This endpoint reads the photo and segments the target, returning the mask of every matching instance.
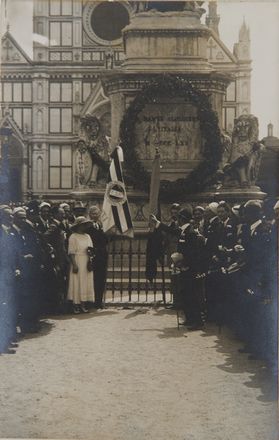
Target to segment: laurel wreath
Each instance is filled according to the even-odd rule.
[[[120,137],[125,159],[125,173],[128,183],[133,185],[134,188],[145,191],[149,191],[150,181],[150,174],[144,167],[140,161],[136,149],[136,125],[139,121],[139,114],[148,103],[159,102],[160,97],[164,97],[173,98],[178,96],[184,98],[185,102],[192,103],[197,109],[197,114],[200,124],[201,135],[204,141],[203,154],[203,159],[199,165],[185,178],[180,178],[175,181],[162,180],[160,184],[160,199],[164,201],[172,201],[174,196],[176,200],[182,200],[185,195],[198,193],[204,189],[213,179],[222,155],[221,133],[218,124],[218,115],[212,108],[211,104],[207,95],[192,85],[190,81],[181,77],[168,75],[162,75],[152,80],[143,88],[130,105],[126,111],[122,120],[120,128]]]

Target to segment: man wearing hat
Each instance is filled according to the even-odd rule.
[[[49,288],[47,298],[49,304],[53,312],[61,312],[64,306],[64,302],[66,297],[66,284],[69,262],[69,261],[66,249],[66,237],[63,226],[64,212],[63,208],[54,205],[51,210],[51,216],[52,218],[48,229],[42,236],[44,241],[47,245],[47,251],[49,256],[48,261],[48,267],[47,271],[49,275],[48,286]]]
[[[181,266],[180,283],[180,289],[182,298],[183,310],[185,315],[187,328],[190,330],[198,330],[204,327],[204,279],[205,267],[204,238],[193,226],[190,222],[192,217],[192,208],[188,206],[179,211],[178,217],[181,233],[178,244],[177,250],[183,257],[183,261]]]
[[[46,202],[42,202],[39,207],[39,217],[36,223],[36,228],[39,234],[43,234],[47,231],[49,227],[50,213],[51,206],[50,204]]]
[[[166,252],[167,258],[167,262],[171,270],[170,273],[170,279],[171,283],[170,288],[172,295],[173,301],[173,305],[169,308],[177,309],[178,305],[178,286],[177,279],[178,279],[176,271],[173,271],[172,268],[173,268],[171,256],[177,249],[178,240],[180,234],[176,234],[175,231],[179,231],[178,216],[179,210],[180,212],[181,207],[179,203],[173,203],[170,208],[170,215],[171,217],[168,226],[170,230],[168,233],[164,234],[164,244]],[[173,234],[171,231],[173,229]]]
[[[179,292],[182,310],[184,311],[186,321],[185,322],[189,330],[197,330],[202,328],[204,324],[203,319],[204,300],[203,291],[203,284],[205,264],[204,245],[204,238],[196,231],[191,223],[192,213],[192,209],[189,204],[178,212],[178,222],[179,228],[177,231],[173,231],[167,226],[158,221],[155,216],[151,216],[151,221],[155,222],[156,227],[161,229],[168,233],[173,233],[179,236],[177,248],[177,252],[172,255],[173,264],[179,266]]]
[[[105,233],[104,233],[100,219],[101,212],[98,206],[94,205],[89,208],[88,213],[89,217],[92,222],[88,230],[88,234],[90,235],[95,251],[94,265],[93,270],[94,279],[95,301],[95,305],[96,309],[103,308],[103,297],[105,289],[107,272],[108,252],[107,247],[108,243],[108,239]]]
[[[37,332],[39,328],[39,317],[41,301],[41,291],[42,285],[41,278],[43,266],[42,263],[42,252],[39,240],[35,230],[31,222],[27,222],[26,210],[20,207],[14,209],[14,223],[11,229],[11,233],[15,241],[15,247],[19,263],[20,273],[18,286],[19,298],[19,303],[21,318],[20,325],[22,333],[29,332]]]
[[[195,206],[193,209],[193,218],[192,222],[195,229],[197,229],[203,236],[205,224],[204,215],[205,209],[201,206]]]
[[[14,348],[17,336],[16,330],[18,314],[18,305],[15,279],[18,274],[18,270],[16,266],[16,258],[13,247],[13,240],[10,234],[13,221],[13,217],[11,207],[7,206],[1,206],[0,211],[1,216],[0,239],[1,256],[0,261],[0,282],[1,286],[0,293],[0,353],[4,353],[11,354],[15,353]]]
[[[268,276],[269,268],[271,246],[271,236],[267,231],[262,222],[262,202],[258,200],[249,200],[244,206],[244,211],[246,222],[243,226],[239,238],[239,243],[245,248],[245,265],[239,277],[239,284],[237,287],[237,292],[239,303],[239,310],[241,327],[240,328],[240,335],[246,342],[250,350],[257,356],[260,350],[262,331],[264,327],[263,314],[263,301],[267,293],[266,281]]]

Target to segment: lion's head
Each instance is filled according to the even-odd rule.
[[[89,139],[96,140],[99,134],[100,130],[100,123],[97,117],[94,116],[90,114],[86,114],[85,116],[81,118],[81,129],[84,130],[87,135]]]
[[[239,116],[235,121],[232,136],[234,142],[240,142],[249,141],[250,143],[259,141],[258,140],[258,118],[253,115],[245,115],[247,114]]]

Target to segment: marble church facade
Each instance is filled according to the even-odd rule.
[[[119,71],[125,58],[121,31],[128,24],[132,15],[137,13],[136,2],[84,2],[80,0],[34,0],[34,14],[33,21],[34,33],[39,36],[33,46],[33,59],[29,58],[9,30],[2,36],[1,57],[1,113],[0,127],[7,127],[11,128],[9,160],[16,187],[14,198],[25,198],[31,194],[54,200],[65,200],[69,198],[69,193],[77,187],[77,174],[76,145],[80,136],[80,119],[88,113],[97,117],[100,123],[102,135],[109,138],[111,134],[110,127],[111,117],[117,118],[117,115],[111,115],[111,103],[102,86],[101,79],[110,71]],[[207,53],[208,61],[218,72],[229,73],[233,78],[227,89],[222,112],[222,129],[231,132],[235,118],[242,114],[250,114],[250,91],[251,69],[249,30],[244,22],[239,32],[239,40],[235,44],[232,53],[220,39],[218,27],[219,19],[216,2],[210,2],[206,23],[211,32],[207,44]]]

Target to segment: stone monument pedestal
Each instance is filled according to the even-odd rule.
[[[103,76],[102,84],[105,94],[109,97],[111,105],[111,150],[120,143],[120,126],[126,111],[137,96],[153,81],[159,79],[164,80],[163,74],[183,80],[200,93],[206,96],[218,117],[219,127],[221,129],[223,101],[227,87],[231,80],[230,76],[214,70],[207,57],[207,41],[212,31],[200,21],[203,10],[195,6],[190,8],[185,1],[185,10],[161,12],[155,9],[138,13],[133,16],[129,25],[123,29],[123,36],[125,59],[120,69],[111,71]],[[178,95],[170,98],[160,95],[139,111],[135,129],[136,133],[136,145],[130,146],[136,149],[139,160],[146,170],[150,172],[156,148],[160,148],[162,168],[161,180],[175,181],[180,178],[184,178],[192,172],[203,159],[203,148],[205,143],[200,128],[197,108],[194,103]],[[256,186],[246,188],[226,187],[220,188],[209,188],[200,193],[185,196],[182,202],[190,202],[194,204],[205,204],[214,200],[224,200],[235,203],[251,199],[263,199],[265,194]],[[149,216],[148,203],[149,194],[137,190],[137,181],[133,189],[128,187],[127,192],[133,221],[137,230],[146,230]],[[71,194],[74,198],[101,204],[103,199],[105,188],[96,186],[96,188],[82,190],[78,189]],[[163,221],[168,219],[169,204],[162,204],[161,208]],[[172,202],[177,202],[175,193]]]

